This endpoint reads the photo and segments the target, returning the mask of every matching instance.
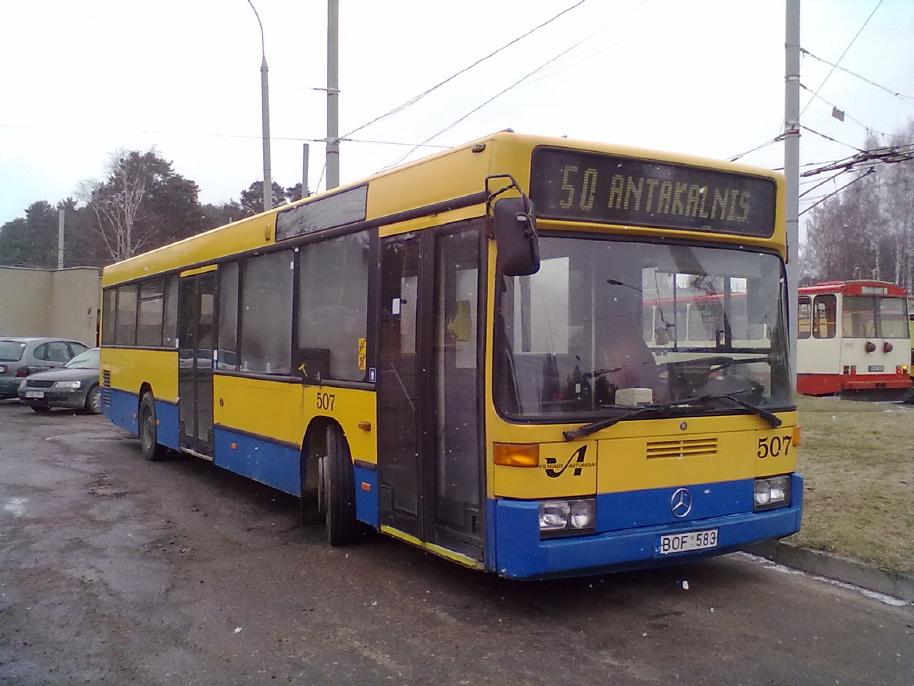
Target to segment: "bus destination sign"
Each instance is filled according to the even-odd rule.
[[[773,235],[775,220],[776,186],[772,179],[693,166],[558,148],[542,147],[533,151],[530,194],[539,218],[702,231],[767,238]]]

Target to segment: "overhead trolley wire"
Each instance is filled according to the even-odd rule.
[[[830,77],[838,67],[838,65],[847,53],[882,4],[884,0],[879,0],[879,2],[849,44],[820,85],[813,95],[813,99],[823,87]],[[812,98],[801,111],[800,116],[804,113],[812,101]]]
[[[830,62],[819,57],[805,49],[800,48],[802,53],[812,58],[849,74],[904,101],[907,104],[914,105],[914,96],[907,95],[886,87],[850,70]]]
[[[502,95],[515,88],[534,75],[578,47],[606,27],[602,27],[583,38],[568,48],[557,54],[505,88],[465,114],[441,130],[424,140],[421,145],[426,144],[449,130]],[[415,149],[382,168],[381,171],[391,168],[399,164],[409,157]]]
[[[354,129],[341,138],[345,138],[411,106],[446,84],[525,38],[555,21],[562,16],[583,4],[587,0],[579,0],[577,3],[563,10],[551,18],[532,29],[452,75],[439,83],[389,111]]]

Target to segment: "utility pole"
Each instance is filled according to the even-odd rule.
[[[63,269],[64,265],[64,240],[65,218],[65,210],[61,208],[59,211],[58,234],[58,254],[57,269]]]
[[[327,71],[327,134],[326,147],[327,191],[339,185],[339,150],[338,103],[339,95],[338,72],[338,44],[339,0],[328,0]]]
[[[310,197],[309,185],[309,153],[310,147],[308,143],[304,143],[303,146],[303,162],[302,185],[302,198]]]
[[[263,196],[264,210],[270,210],[273,204],[272,199],[271,159],[270,142],[269,105],[268,67],[265,55],[265,41],[263,27],[259,15],[252,1],[248,0],[249,4],[254,12],[260,29],[262,49],[261,79],[262,101],[262,137],[264,178],[263,183]]]
[[[273,205],[272,190],[271,164],[269,108],[268,79],[268,65],[264,55],[262,60],[261,73],[262,99],[262,125],[264,178],[263,184],[264,211],[271,209]]]
[[[786,36],[785,115],[784,135],[785,141],[786,208],[786,228],[788,252],[787,274],[788,278],[788,323],[792,386],[796,389],[798,285],[799,273],[799,198],[800,92],[800,0],[786,0]]]

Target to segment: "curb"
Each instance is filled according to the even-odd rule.
[[[768,541],[746,549],[745,551],[791,568],[854,585],[876,592],[892,596],[910,602],[914,602],[914,576],[895,572],[889,572],[874,568],[854,560],[819,551],[804,548],[780,541]]]

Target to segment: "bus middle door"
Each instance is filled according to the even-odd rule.
[[[475,221],[451,227],[389,237],[382,241],[380,347],[378,365],[378,449],[380,496],[380,523],[429,543],[438,545],[476,560],[483,560],[484,530],[484,473],[480,432],[482,426],[479,377],[480,351],[478,326],[480,233]]]
[[[213,352],[215,332],[215,269],[206,272],[181,277],[179,288],[179,307],[178,330],[179,346],[178,367],[180,447],[201,456],[211,458],[213,454]]]

